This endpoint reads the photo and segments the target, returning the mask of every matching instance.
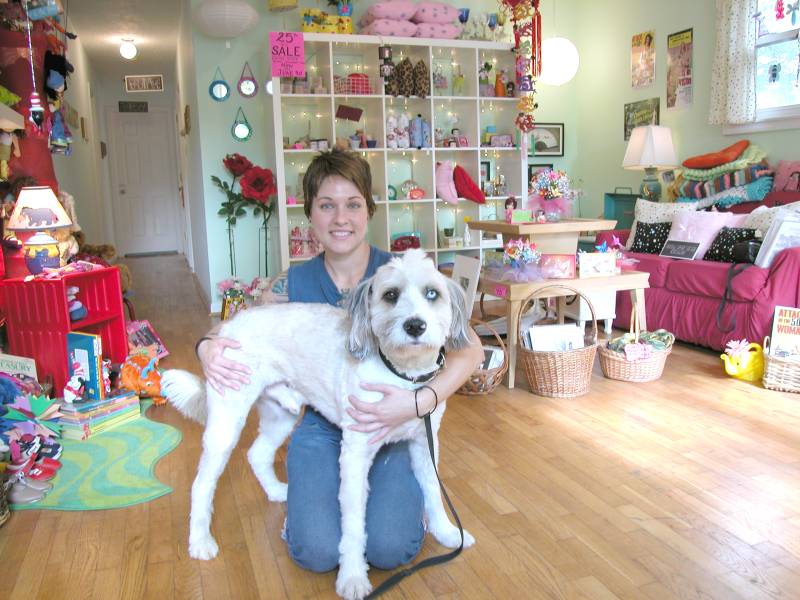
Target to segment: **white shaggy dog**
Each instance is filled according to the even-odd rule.
[[[414,390],[418,385],[393,374],[380,358],[379,350],[397,371],[413,378],[436,370],[441,347],[457,349],[468,345],[466,305],[461,288],[439,272],[421,250],[413,250],[381,267],[373,277],[356,287],[345,310],[322,304],[275,304],[244,311],[223,326],[219,334],[240,341],[241,349],[227,350],[225,355],[252,368],[250,383],[237,390],[228,389],[223,397],[196,377],[184,371],[168,370],[162,378],[162,392],[186,416],[206,423],[201,460],[192,489],[189,552],[193,558],[212,559],[219,551],[210,531],[213,498],[216,484],[237,442],[251,407],[256,403],[260,417],[259,435],[248,453],[249,462],[270,500],[285,501],[287,486],[276,478],[273,465],[275,453],[291,432],[303,404],[308,404],[343,430],[340,459],[341,483],[339,498],[342,518],[339,569],[335,589],[342,598],[362,598],[372,590],[367,574],[365,521],[369,471],[380,444],[368,444],[371,434],[349,430],[354,421],[347,412],[349,394],[367,401],[380,401],[382,394],[361,389],[359,382],[383,383]],[[382,444],[408,439],[413,470],[422,490],[428,529],[443,546],[459,547],[461,536],[445,512],[427,445],[423,420],[415,418],[389,432]],[[431,416],[436,457],[438,453],[437,434],[445,407],[442,403]],[[472,546],[474,538],[464,531],[464,547]]]

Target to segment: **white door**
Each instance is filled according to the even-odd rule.
[[[175,251],[179,248],[179,227],[177,217],[178,190],[176,161],[169,112],[156,110],[148,113],[119,113],[115,111],[108,113],[110,146],[109,150],[115,241],[119,255]]]

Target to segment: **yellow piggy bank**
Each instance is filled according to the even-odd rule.
[[[724,363],[726,372],[733,377],[746,381],[755,382],[759,381],[763,378],[764,368],[764,359],[762,346],[757,343],[750,343],[747,348],[747,352],[740,353],[733,356],[726,354],[719,355]]]

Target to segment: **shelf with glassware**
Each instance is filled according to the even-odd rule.
[[[440,264],[452,262],[457,253],[485,259],[487,251],[501,245],[500,237],[468,229],[468,221],[502,218],[508,195],[520,198],[527,192],[527,142],[515,133],[516,98],[490,95],[500,91],[501,72],[513,74],[513,57],[508,44],[460,40],[424,40],[398,37],[390,41],[396,66],[405,58],[428,67],[431,94],[425,97],[384,95],[383,81],[379,76],[381,39],[371,36],[341,36],[333,34],[304,34],[308,76],[302,81],[273,78],[278,198],[278,217],[282,268],[310,258],[319,251],[303,209],[302,178],[314,155],[337,145],[359,152],[370,165],[376,211],[368,227],[368,241],[380,248],[397,252],[419,245]],[[485,205],[461,198],[453,205],[437,196],[436,165],[446,160],[461,167],[486,195]],[[387,134],[407,126],[413,130],[415,118],[429,130],[422,141]],[[485,84],[487,76],[498,80],[497,86]]]

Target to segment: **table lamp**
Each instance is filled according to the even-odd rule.
[[[668,170],[677,166],[677,161],[672,141],[671,131],[668,127],[653,125],[648,125],[634,128],[629,139],[622,165],[623,168],[631,170],[644,170],[645,176],[640,188],[640,194],[645,198],[659,202],[661,194],[661,185],[657,176],[658,170]]]
[[[23,243],[23,253],[28,270],[34,275],[40,273],[46,268],[57,268],[61,266],[61,259],[57,241],[46,231],[71,226],[72,222],[51,188],[46,186],[23,187],[18,196],[15,207],[8,222],[7,229],[20,233],[34,233],[26,238],[19,236]]]

